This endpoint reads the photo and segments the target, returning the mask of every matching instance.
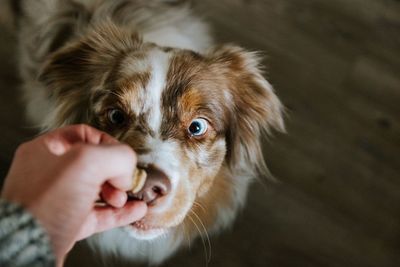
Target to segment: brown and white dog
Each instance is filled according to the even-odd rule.
[[[232,45],[213,47],[207,26],[202,20],[192,14],[185,1],[147,0],[21,0],[19,8],[20,18],[19,22],[20,68],[29,119],[45,131],[68,124],[85,123],[107,132],[128,144],[137,152],[139,164],[153,173],[153,187],[149,189],[149,213],[138,223],[98,235],[89,240],[91,246],[105,256],[114,253],[124,259],[160,263],[179,248],[205,232],[213,233],[229,225],[245,201],[248,185],[259,173],[266,170],[261,149],[260,138],[262,131],[272,128],[283,130],[282,106],[271,86],[262,76],[257,55]]]

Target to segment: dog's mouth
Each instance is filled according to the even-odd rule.
[[[137,169],[142,170],[146,174],[144,179],[136,179],[139,180],[144,180],[137,191],[128,192],[128,201],[142,201],[146,203],[149,209],[147,215],[139,221],[133,223],[126,227],[131,236],[137,239],[144,240],[152,240],[169,232],[170,227],[161,225],[163,224],[159,222],[162,221],[163,213],[159,211],[166,208],[166,201],[171,191],[171,183],[169,178],[165,172],[164,172],[154,164],[144,164],[138,163]]]
[[[179,179],[173,174],[168,174],[159,166],[155,164],[145,164],[139,163],[137,167],[144,170],[147,175],[144,183],[136,193],[128,192],[128,201],[141,201],[146,203],[148,207],[148,212],[144,218],[125,227],[130,236],[136,239],[143,240],[151,240],[166,235],[178,227],[184,220],[188,211],[191,207],[192,200],[190,197],[188,184],[183,183],[173,186],[171,177],[175,177],[175,181]]]
[[[125,228],[131,236],[137,239],[142,240],[151,240],[167,234],[172,229],[167,227],[154,226],[147,224],[143,221],[142,220],[136,222]]]

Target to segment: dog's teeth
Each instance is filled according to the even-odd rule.
[[[141,191],[145,184],[147,176],[147,172],[144,169],[136,168],[135,172],[133,176],[132,189],[127,193],[131,194],[135,194]]]

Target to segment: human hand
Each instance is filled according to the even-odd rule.
[[[108,135],[88,126],[81,125],[65,127],[43,135],[29,142],[23,144],[17,149],[2,192],[2,198],[22,205],[34,215],[48,232],[58,261],[62,263],[66,254],[72,247],[74,243],[95,233],[121,226],[127,225],[142,218],[147,210],[147,206],[143,202],[131,201],[127,202],[127,196],[125,192],[131,188],[132,177],[136,164],[136,157],[133,151],[127,146],[120,143]],[[110,205],[102,207],[95,206],[95,202],[101,192],[104,201]]]

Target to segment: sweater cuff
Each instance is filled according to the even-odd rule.
[[[48,236],[44,229],[39,224],[35,218],[21,206],[17,204],[8,202],[0,199],[0,266],[5,267],[12,266],[16,267],[29,266],[39,267],[55,266],[55,257],[52,251],[51,244]]]

